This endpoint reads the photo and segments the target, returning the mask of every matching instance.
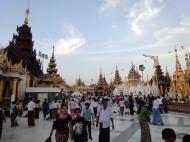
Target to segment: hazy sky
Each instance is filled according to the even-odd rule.
[[[93,79],[95,83],[97,81],[100,69],[101,68],[108,81],[114,76],[115,67],[117,64],[123,80],[131,67],[131,61],[137,66],[141,64],[145,64],[144,79],[148,73],[149,79],[153,72],[153,61],[142,56],[143,53],[151,55],[159,56],[159,60],[163,70],[165,70],[166,65],[171,75],[174,71],[175,65],[175,58],[174,53],[169,55],[168,51],[173,51],[175,47],[179,49],[180,62],[185,70],[184,55],[186,51],[190,53],[190,12],[189,8],[190,2],[189,0],[30,0],[29,8],[31,12],[29,16],[29,25],[32,29],[34,43],[34,47],[38,52],[39,50],[51,56],[52,46],[55,44],[57,65],[58,71],[69,84],[73,84],[75,82],[75,78],[79,76],[88,84],[92,83],[91,79]],[[1,46],[6,46],[16,31],[16,26],[22,25],[25,17],[25,11],[27,7],[27,0],[0,0],[0,42]],[[44,69],[46,70],[49,60],[46,60]],[[182,50],[179,48],[182,44],[186,49]]]

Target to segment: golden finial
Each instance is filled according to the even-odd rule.
[[[25,25],[28,25],[28,17],[30,12],[29,7],[26,11],[26,14],[24,22]]]
[[[53,45],[52,57],[54,57],[54,49],[55,47]]]

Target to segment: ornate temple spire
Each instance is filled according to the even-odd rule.
[[[179,61],[178,54],[177,53],[177,49],[175,49],[176,59],[176,72],[183,72],[181,65]]]
[[[114,83],[113,81],[114,85],[118,85],[122,83],[121,77],[119,73],[119,71],[117,65],[116,66],[115,74],[114,79]]]
[[[53,46],[52,56],[54,59],[54,53],[55,47]],[[79,77],[80,77],[80,76],[79,75]]]
[[[52,56],[49,63],[48,68],[47,70],[48,74],[52,74],[55,73],[56,75],[57,71],[56,66],[56,61],[54,57],[54,47],[53,45]]]
[[[165,76],[169,76],[169,71],[168,73],[167,65],[166,67]]]
[[[185,56],[186,66],[186,70],[189,71],[190,71],[190,57],[189,59],[187,52]]]
[[[136,85],[140,84],[141,80],[140,81],[141,76],[135,69],[135,67],[132,63],[132,65],[127,77],[128,81],[128,84],[131,86],[138,86]]]

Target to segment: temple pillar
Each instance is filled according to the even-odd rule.
[[[19,99],[21,94],[21,81],[18,81],[17,84],[17,94],[16,98]]]
[[[15,101],[17,93],[17,79],[13,79],[12,81],[12,85],[11,98],[11,102],[14,101]]]

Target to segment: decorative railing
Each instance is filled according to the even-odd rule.
[[[168,104],[168,109],[171,111],[175,111],[179,112],[190,113],[190,103],[172,103]]]

